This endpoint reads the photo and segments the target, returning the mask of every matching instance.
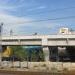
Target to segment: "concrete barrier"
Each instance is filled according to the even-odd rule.
[[[27,64],[27,61],[21,62],[17,61],[12,63],[11,61],[3,61],[1,64],[2,67],[5,68],[9,68],[13,67],[18,68],[27,68],[27,67],[31,70],[40,70],[38,71],[42,70],[46,71],[44,70],[49,71],[54,71],[52,70],[57,71],[63,71],[61,70],[66,71],[71,70],[75,70],[75,63],[69,63],[71,62],[64,63],[66,62],[62,63],[64,62],[28,62]]]
[[[13,63],[10,61],[8,65],[8,69],[9,68],[13,67]]]
[[[71,63],[69,62],[65,63],[63,63],[63,71],[69,71],[71,68]]]
[[[21,62],[21,68],[27,68],[28,66],[28,62],[24,61],[25,62]]]
[[[21,62],[17,61],[15,62],[13,62],[13,67],[19,68],[21,66]]]
[[[9,62],[7,61],[3,61],[1,64],[2,67],[6,67],[7,68],[9,64]]]
[[[40,63],[41,62],[37,63],[39,62],[28,62],[28,67],[31,69],[37,67],[39,67]]]
[[[75,63],[71,63],[70,69],[73,70],[75,70]]]

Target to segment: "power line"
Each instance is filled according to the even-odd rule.
[[[21,24],[30,23],[41,22],[50,21],[61,20],[68,19],[75,18],[75,16],[67,16],[65,17],[61,17],[55,18],[49,19],[51,18],[45,19],[35,20],[31,21],[19,22],[15,24]],[[9,22],[9,24],[10,24],[10,23]]]
[[[53,9],[54,10],[42,11],[34,14],[24,15],[25,16],[32,16],[38,14],[48,13],[53,12],[61,11],[70,9],[74,9],[75,7],[65,7],[65,8]]]
[[[49,19],[44,19],[31,21],[26,21],[25,23],[39,22],[46,21],[58,20],[66,19],[75,18],[75,16],[66,16],[68,17],[63,17],[50,19],[48,18]]]

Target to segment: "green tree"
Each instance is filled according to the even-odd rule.
[[[22,46],[11,46],[11,48],[13,51],[13,55],[17,56],[16,57],[21,59],[22,61],[27,60],[28,52],[29,51],[25,50]]]
[[[39,50],[39,59],[40,61],[44,61],[44,54],[42,50]]]
[[[31,52],[30,52],[26,49],[22,47],[24,46],[11,46],[12,52],[13,50],[13,55],[17,56],[16,57],[21,59],[21,61],[25,61],[23,60],[28,61],[28,59],[31,58],[31,61],[39,61],[37,60],[41,61],[44,61],[44,55],[42,49],[41,49],[37,52],[36,48],[32,48]],[[29,56],[30,56],[31,57],[29,57]]]
[[[44,61],[44,55],[42,50],[40,48],[39,51],[35,49],[33,49],[31,53],[31,61]]]
[[[36,61],[37,59],[36,54],[36,50],[33,49],[31,53],[31,61]]]

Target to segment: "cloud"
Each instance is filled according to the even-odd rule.
[[[37,8],[41,9],[45,9],[47,7],[45,6],[41,6]]]
[[[41,6],[37,7],[29,8],[28,11],[32,11],[44,9],[47,7],[44,6]]]
[[[12,0],[14,1],[8,0],[0,0],[0,12],[3,11],[15,11],[20,7],[24,7],[25,3],[24,5],[24,0]]]
[[[32,20],[28,18],[18,17],[9,15],[4,13],[0,13],[0,22],[3,22],[4,23],[3,28],[3,33],[5,34],[9,34],[7,33],[11,30],[9,29],[13,29],[15,33],[16,32],[19,30],[19,28],[18,30],[19,26],[26,25],[28,25],[24,23],[27,21],[31,21]]]
[[[11,28],[13,31],[15,36],[15,34],[21,35],[19,34],[31,34],[35,32],[37,32],[41,34],[41,33],[45,33],[45,32],[49,33],[49,31],[50,31],[55,27],[59,25],[55,23],[49,23],[49,21],[47,22],[43,22],[39,23],[41,22],[34,23],[36,22],[32,23],[27,23],[27,21],[31,21],[34,20],[30,18],[18,17],[14,16],[3,13],[0,13],[0,22],[3,22],[4,23],[3,28],[3,35],[9,35]],[[25,22],[26,22],[26,23],[25,24]],[[41,24],[41,25],[40,26],[40,24]]]
[[[37,23],[39,22],[31,23],[25,23],[25,22],[34,20],[37,18],[31,19],[34,17],[30,18],[23,16],[22,12],[23,13],[24,11],[24,14],[27,9],[27,13],[28,12],[32,13],[29,11],[34,11],[35,12],[41,10],[46,9],[46,6],[40,5],[39,6],[39,2],[38,4],[35,0],[32,1],[32,0],[30,2],[23,0],[11,0],[13,1],[9,0],[0,0],[0,22],[3,22],[4,23],[3,28],[3,34],[6,35],[4,34],[9,34],[10,30],[12,29],[15,34],[19,34],[23,32],[23,33],[27,33],[28,34],[29,33],[30,35],[32,31],[32,33],[37,32],[41,33],[45,32],[49,32],[47,31],[51,29],[57,24],[53,25],[55,24],[49,24],[49,20],[48,22],[41,22]],[[20,15],[24,17],[17,17],[16,15],[20,16],[18,15],[20,14]],[[13,14],[13,15],[9,15],[9,14]],[[16,12],[12,12],[13,11],[14,11]],[[15,13],[15,16],[14,14]]]
[[[10,0],[0,0],[0,4],[7,4],[9,1]]]
[[[0,13],[0,21],[8,24],[9,23],[15,24],[22,23],[26,21],[28,21],[30,20],[26,18],[26,19],[22,17],[18,17],[9,15],[4,13]]]

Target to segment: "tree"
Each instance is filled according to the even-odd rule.
[[[36,55],[36,50],[34,48],[31,53],[31,61],[36,61],[37,60]]]
[[[13,55],[20,59],[22,60],[20,61],[29,61],[30,58],[30,61],[44,61],[44,56],[43,52],[41,48],[31,48],[29,49],[31,50],[27,50],[30,48],[27,49],[26,49],[21,46],[11,46],[12,52],[13,50]]]
[[[31,53],[31,61],[44,61],[44,56],[43,52],[41,48],[33,48],[32,52]]]
[[[20,59],[22,61],[27,60],[28,51],[26,50],[21,46],[11,46],[11,48],[13,51],[13,55]]]
[[[44,54],[42,50],[40,48],[39,53],[39,61],[44,61]]]

